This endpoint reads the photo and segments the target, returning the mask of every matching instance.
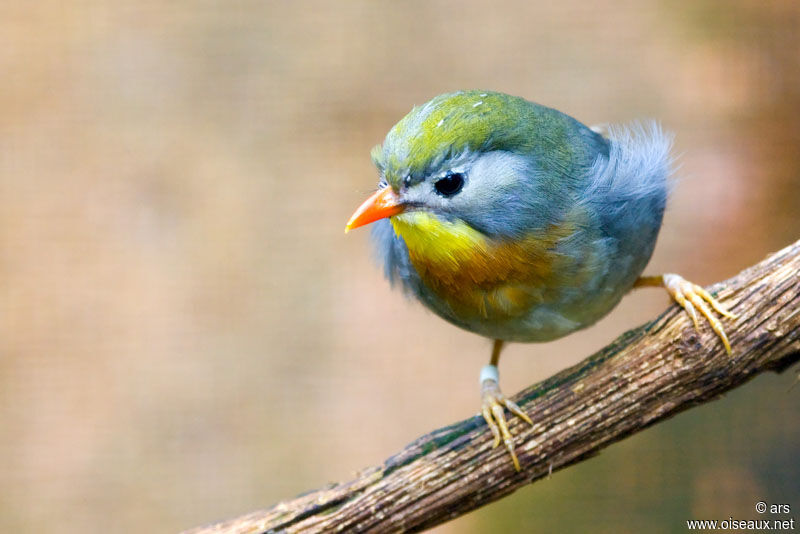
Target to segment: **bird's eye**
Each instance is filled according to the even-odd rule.
[[[434,184],[437,193],[445,197],[450,197],[460,192],[464,184],[464,174],[455,172],[449,171],[445,176],[437,180]]]

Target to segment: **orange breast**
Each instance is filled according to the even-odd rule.
[[[452,232],[448,235],[440,235],[439,245],[448,250],[432,252],[433,243],[421,243],[415,238],[406,239],[411,262],[426,286],[436,295],[448,304],[454,314],[466,321],[478,319],[499,320],[515,318],[525,314],[534,306],[552,299],[554,294],[563,287],[571,270],[568,264],[570,258],[556,251],[557,243],[574,232],[574,224],[552,225],[542,232],[532,233],[518,241],[495,241],[483,236],[479,239],[472,235],[465,237],[458,232]],[[437,231],[447,232],[446,225]],[[454,238],[459,244],[451,243]],[[463,246],[466,240],[470,246]]]

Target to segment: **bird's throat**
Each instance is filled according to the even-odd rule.
[[[391,223],[396,234],[404,240],[411,256],[412,262],[419,263],[429,263],[442,269],[448,270],[468,261],[488,248],[487,240],[485,236],[461,220],[445,221],[431,213],[423,211],[410,211],[391,218]]]

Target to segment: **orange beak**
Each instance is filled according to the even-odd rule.
[[[405,209],[405,205],[400,200],[392,188],[387,186],[379,190],[367,199],[352,215],[345,228],[345,234],[352,229],[369,224],[377,220],[393,216],[402,213]]]

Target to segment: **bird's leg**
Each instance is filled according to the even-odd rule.
[[[733,319],[738,317],[726,309],[710,294],[703,288],[686,280],[677,274],[668,273],[658,276],[644,276],[637,279],[633,287],[664,287],[671,296],[690,316],[694,324],[695,329],[699,331],[699,323],[696,308],[707,319],[711,327],[721,340],[728,354],[731,355],[731,347],[721,322],[712,312],[711,308],[722,316]]]
[[[532,421],[521,409],[518,405],[504,396],[499,387],[499,374],[497,366],[504,341],[497,339],[494,343],[490,363],[482,368],[480,378],[482,401],[482,408],[481,412],[494,437],[493,447],[497,447],[502,440],[513,461],[516,470],[520,472],[520,465],[514,450],[513,439],[509,431],[503,409],[507,407],[510,412],[532,425]]]

